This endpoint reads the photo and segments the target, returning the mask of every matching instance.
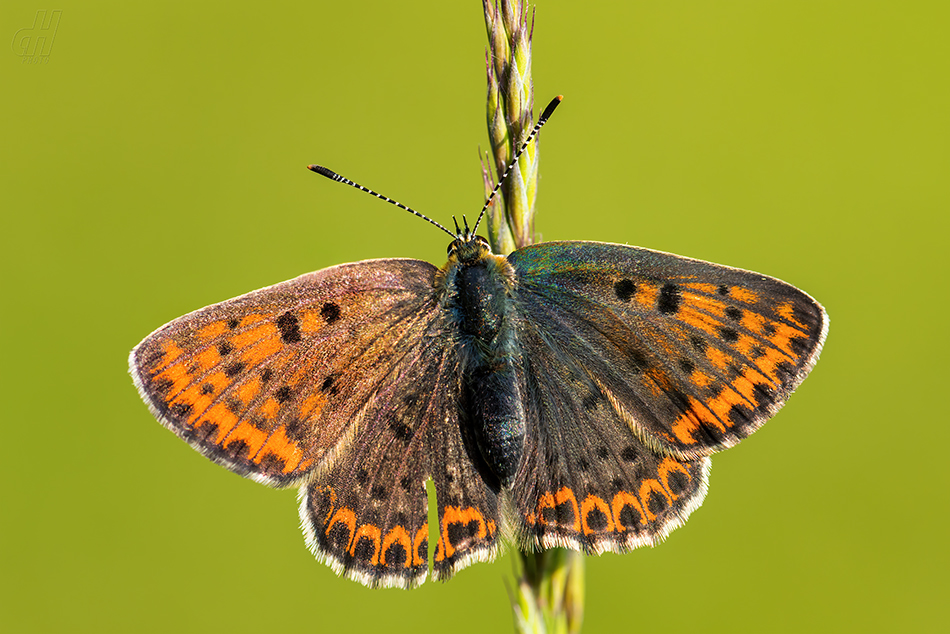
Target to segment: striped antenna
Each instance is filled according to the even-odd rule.
[[[490,194],[478,217],[474,227],[470,230],[464,217],[465,231],[463,235],[456,220],[456,234],[436,221],[413,209],[344,177],[323,166],[309,164],[308,169],[337,182],[344,183],[392,204],[425,220],[442,230],[454,239],[469,238],[474,235],[487,209],[491,204],[496,194],[524,151],[540,129],[547,121],[561,101],[563,96],[558,96],[549,103],[540,116],[537,122]]]
[[[421,213],[390,198],[380,194],[340,175],[325,167],[317,165],[309,165],[308,169],[314,172],[322,175],[334,181],[344,183],[392,204],[417,216],[425,220],[439,228],[451,236],[456,239],[458,236],[439,223],[429,218]]]
[[[543,111],[535,125],[506,169],[487,199],[472,230],[473,235],[475,233],[487,209],[491,205],[496,194],[506,179],[529,144],[549,118],[560,103],[564,96],[559,95],[552,100]]]

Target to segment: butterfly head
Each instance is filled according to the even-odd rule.
[[[461,263],[471,263],[482,259],[491,254],[491,250],[487,239],[481,236],[475,235],[468,236],[458,236],[448,247],[448,255],[450,261],[457,261]]]
[[[488,239],[475,234],[475,229],[470,229],[464,215],[463,222],[464,229],[460,228],[455,217],[455,230],[454,239],[449,245],[447,251],[450,262],[455,261],[463,264],[476,262],[492,254]]]

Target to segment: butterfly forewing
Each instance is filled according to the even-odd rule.
[[[781,406],[814,365],[827,331],[827,316],[820,305],[804,293],[784,282],[758,274],[640,248],[601,243],[564,242],[540,244],[522,249],[508,257],[517,272],[521,307],[527,320],[536,324],[549,343],[582,367],[641,440],[655,451],[688,459],[704,456],[732,445],[753,432]]]
[[[271,485],[289,485],[314,468],[344,437],[353,420],[341,415],[368,398],[357,374],[348,371],[353,360],[379,356],[383,348],[418,319],[429,295],[435,268],[426,263],[407,260],[385,260],[330,268],[270,287],[191,313],[158,329],[136,347],[130,357],[131,373],[142,395],[162,423],[206,455],[236,472]]]

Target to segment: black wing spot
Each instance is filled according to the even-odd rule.
[[[647,506],[650,512],[655,515],[660,515],[667,506],[667,498],[661,494],[653,491],[649,496]]]
[[[588,512],[585,518],[586,523],[588,528],[595,531],[600,531],[606,528],[608,524],[608,519],[603,510],[597,507],[593,507]]]
[[[225,341],[218,345],[217,349],[220,356],[224,357],[231,353],[234,349],[231,343]]]
[[[815,323],[815,316],[809,311],[808,311],[804,305],[796,304],[793,309],[793,316],[799,323],[808,324]]]
[[[166,353],[156,350],[137,355],[139,366],[145,368],[151,368],[155,366],[166,357]]]
[[[642,518],[641,514],[637,509],[630,505],[624,505],[621,509],[618,518],[621,524],[628,530],[639,526]]]
[[[338,388],[334,385],[336,380],[340,376],[337,374],[331,374],[325,379],[320,388],[322,392],[327,393],[333,395],[337,394]]]
[[[726,285],[720,285],[717,290],[718,294],[721,296],[728,296],[729,292],[729,287]]]
[[[340,317],[341,312],[339,307],[336,303],[328,302],[321,307],[321,316],[327,324],[331,324],[337,321]]]
[[[321,544],[323,544],[326,549],[338,552],[347,552],[350,542],[351,535],[345,522],[336,522],[327,530],[319,531]]]
[[[774,401],[775,397],[773,389],[770,386],[756,383],[753,388],[755,399],[759,409],[764,410]]]
[[[412,482],[408,475],[400,479],[400,487],[408,493],[411,489]],[[405,522],[400,522],[403,523]]]
[[[232,378],[242,373],[246,369],[246,364],[242,362],[238,362],[228,366],[225,370],[225,376]]]
[[[698,335],[690,336],[690,342],[693,348],[697,351],[701,353],[705,353],[708,345],[707,341]]]
[[[201,394],[206,395],[210,394],[214,392],[214,386],[210,383],[203,383],[200,390]]]
[[[623,302],[628,302],[636,294],[637,288],[635,283],[628,279],[624,279],[615,283],[614,288],[615,293],[618,299]]]
[[[680,411],[688,411],[691,406],[689,399],[685,394],[680,391],[673,388],[671,388],[666,391],[666,395],[674,406]]]
[[[301,341],[301,337],[299,324],[299,320],[289,311],[279,316],[275,323],[280,331],[281,340],[285,343],[297,343]]]
[[[180,418],[186,418],[192,410],[192,405],[185,403],[175,403],[169,408],[169,412],[174,416]]]
[[[372,489],[371,493],[371,497],[376,500],[383,500],[387,499],[388,495],[388,491],[384,487],[380,485],[375,485]]]
[[[726,308],[725,313],[726,317],[733,321],[737,321],[741,320],[743,312],[742,310],[733,306],[731,306]]]
[[[732,423],[742,425],[749,425],[753,420],[750,414],[750,410],[743,404],[735,404],[730,408],[728,416],[729,419]]]
[[[286,464],[284,460],[272,453],[268,453],[261,458],[260,463],[262,470],[266,473],[279,474],[283,474]]]
[[[239,324],[239,320],[235,318],[232,318],[227,321],[227,327],[232,330],[236,328]]]
[[[243,409],[243,403],[238,399],[233,398],[228,400],[225,404],[226,408],[233,414],[240,414]]]
[[[394,540],[383,554],[385,558],[385,565],[389,568],[398,569],[405,566],[406,562],[409,558],[409,553],[407,553],[403,544]]]
[[[684,358],[679,358],[678,363],[680,368],[684,373],[688,375],[692,374],[695,369],[695,364],[690,359]]]
[[[795,375],[795,367],[787,361],[783,361],[775,366],[775,370],[776,374],[783,385],[787,384]]]
[[[802,356],[806,354],[810,349],[810,345],[807,339],[795,337],[790,340],[790,346],[795,354],[798,356]]]
[[[631,445],[626,447],[621,451],[620,456],[624,461],[629,462],[636,462],[639,457],[639,453],[635,447]]]
[[[650,365],[647,355],[642,351],[638,349],[631,349],[629,352],[629,357],[633,363],[633,370],[638,373],[648,369]]]
[[[682,297],[680,287],[674,284],[665,284],[660,291],[657,306],[658,310],[664,314],[674,314],[678,311]]]
[[[368,471],[364,468],[359,468],[356,474],[356,478],[357,482],[361,485],[365,485],[368,480]]]
[[[685,492],[689,486],[690,480],[689,476],[679,471],[673,471],[667,479],[667,483],[671,491],[677,496],[678,496]]]
[[[277,389],[274,394],[275,399],[279,402],[283,403],[289,400],[293,395],[291,387],[285,385]]]
[[[606,459],[609,455],[609,449],[605,446],[600,446],[596,451],[597,456],[601,459]]]
[[[238,439],[229,443],[225,449],[226,453],[234,460],[246,460],[249,456],[250,447],[246,441],[242,439]]]
[[[390,427],[396,438],[405,443],[408,443],[412,438],[414,434],[413,430],[406,424],[400,421],[390,421]]]
[[[720,427],[708,422],[703,421],[701,424],[700,428],[710,442],[717,444],[721,443],[725,437],[725,432]]]
[[[194,428],[191,432],[186,434],[186,439],[205,440],[216,437],[218,433],[219,427],[217,424],[207,420],[205,420],[198,427]]]
[[[579,519],[575,511],[575,507],[570,500],[565,500],[563,503],[556,505],[554,510],[556,519],[555,523],[561,526],[571,526]]]
[[[725,342],[730,343],[735,343],[739,337],[738,332],[734,329],[726,327],[719,328],[720,335]]]
[[[305,439],[307,431],[307,426],[304,421],[298,418],[293,418],[285,425],[285,433],[288,438],[293,441],[299,443]]]
[[[422,561],[426,561],[428,556],[428,538],[424,536],[416,547],[416,551],[413,555],[418,558]]]
[[[588,393],[582,401],[582,405],[587,412],[591,412],[596,410],[601,399],[601,395],[596,393]]]
[[[368,537],[356,537],[357,543],[352,547],[353,553],[353,559],[364,564],[370,564],[377,555],[376,548],[376,544]]]

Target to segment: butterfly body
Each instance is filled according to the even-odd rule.
[[[237,473],[274,486],[300,486],[300,515],[310,549],[337,571],[370,586],[415,587],[427,576],[428,530],[425,480],[432,478],[437,498],[433,575],[444,580],[471,563],[495,557],[504,531],[521,548],[563,546],[589,553],[620,552],[661,540],[703,502],[711,454],[738,443],[775,413],[815,364],[829,325],[824,309],[803,291],[764,275],[635,247],[595,242],[551,242],[525,247],[506,257],[491,254],[483,238],[458,235],[443,269],[412,259],[369,260],[325,269],[191,313],[156,330],[132,351],[129,365],[136,385],[158,420],[201,452]]]
[[[521,458],[525,431],[525,413],[518,370],[520,352],[514,327],[516,321],[514,300],[515,282],[514,270],[505,258],[491,254],[487,241],[479,236],[466,236],[451,243],[441,291],[445,296],[444,302],[453,317],[447,336],[458,333],[460,345],[462,397],[459,404],[461,423],[470,454],[491,488],[495,491],[512,480]]]

